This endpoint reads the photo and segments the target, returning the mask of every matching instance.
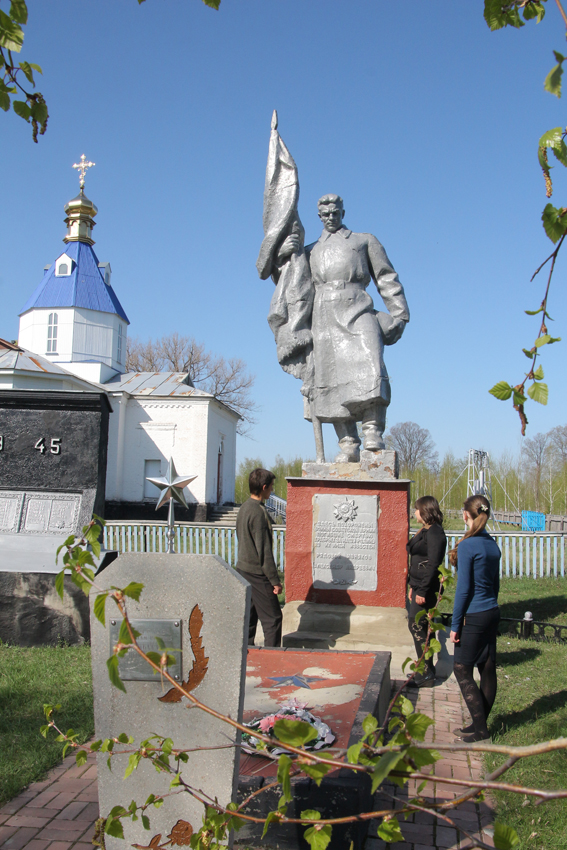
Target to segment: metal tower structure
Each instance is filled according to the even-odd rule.
[[[468,470],[467,497],[474,495],[482,495],[486,497],[490,503],[491,507],[490,521],[493,527],[498,524],[494,517],[492,491],[490,460],[487,452],[473,449],[469,449],[468,458]]]

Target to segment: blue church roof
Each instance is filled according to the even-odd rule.
[[[20,316],[32,309],[77,307],[117,314],[129,324],[128,319],[112,287],[105,283],[103,272],[98,267],[98,259],[91,245],[81,241],[74,241],[66,244],[65,253],[74,261],[72,273],[67,276],[55,276],[55,261],[47,270],[40,284],[24,306]]]

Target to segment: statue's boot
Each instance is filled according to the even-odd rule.
[[[345,437],[339,441],[339,445],[340,451],[335,458],[335,463],[344,463],[348,462],[352,463],[356,463],[360,461],[360,442],[356,441],[349,437]]]
[[[365,412],[362,422],[363,446],[364,450],[375,451],[382,450],[386,448],[383,436],[386,424],[386,414],[387,406],[377,404]]]
[[[338,438],[340,452],[335,459],[335,463],[342,463],[351,462],[355,463],[360,461],[360,440],[358,436],[356,421],[347,420],[345,421],[338,421],[334,423],[335,430]]]

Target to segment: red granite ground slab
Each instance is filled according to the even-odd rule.
[[[336,738],[333,747],[347,748],[354,723],[369,676],[374,664],[376,653],[357,652],[311,651],[286,649],[250,648],[248,652],[244,723],[267,714],[276,713],[281,704],[294,699],[327,724]],[[274,776],[277,771],[277,763],[257,755],[249,755],[242,753],[239,774],[245,776]]]

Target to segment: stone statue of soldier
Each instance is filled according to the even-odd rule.
[[[319,462],[324,458],[320,422],[334,424],[340,451],[334,462],[357,462],[361,458],[357,423],[361,421],[363,449],[374,452],[385,448],[383,436],[390,397],[390,384],[383,357],[384,346],[398,341],[410,316],[402,285],[380,242],[372,234],[351,232],[343,223],[344,209],[342,198],[335,194],[324,195],[318,202],[318,213],[325,227],[318,241],[304,247],[302,226],[297,213],[298,182],[296,193],[290,192],[291,178],[297,170],[273,123],[264,204],[265,237],[258,262],[261,277],[272,276],[276,285],[268,319],[276,338],[279,361],[283,368],[303,380],[302,392],[305,397],[305,416],[313,421]],[[373,279],[388,312],[376,311],[367,288]]]

